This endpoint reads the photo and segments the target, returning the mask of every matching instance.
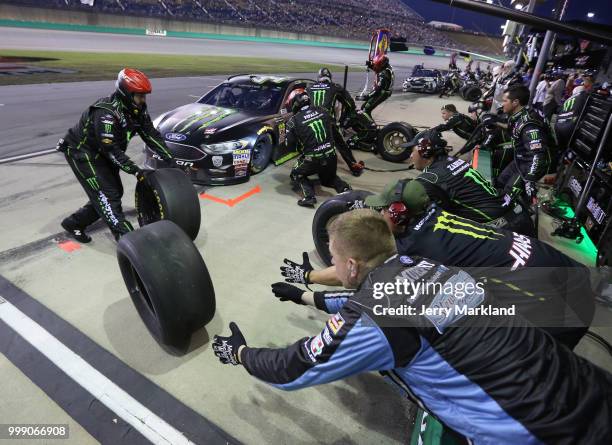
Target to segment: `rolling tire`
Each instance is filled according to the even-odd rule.
[[[274,146],[272,136],[268,133],[262,133],[257,139],[253,147],[251,158],[250,171],[252,175],[256,175],[266,169],[270,162]]]
[[[410,157],[411,149],[399,147],[400,145],[411,141],[414,137],[416,133],[412,126],[403,122],[392,122],[384,127],[378,132],[377,143],[377,150],[383,159],[392,162],[402,162]]]
[[[329,249],[329,237],[327,231],[327,225],[333,218],[354,208],[364,208],[363,201],[367,196],[374,194],[372,192],[360,190],[353,190],[341,193],[323,202],[316,211],[313,219],[312,228],[312,235],[316,250],[322,260],[327,266],[331,266],[331,255]]]
[[[459,92],[462,98],[465,99],[466,99],[466,90],[471,86],[465,85],[459,89]]]
[[[482,92],[479,87],[473,86],[468,86],[463,92],[463,98],[468,101],[471,102],[475,102],[481,97],[482,93]]]
[[[200,254],[192,241],[180,227],[171,221],[162,220],[131,232],[121,237],[117,245],[117,258],[123,278],[131,298],[142,320],[156,341],[174,352],[183,353],[188,349],[192,334],[205,325],[214,317],[216,305],[214,288],[207,268]]]
[[[178,169],[172,168],[165,168],[149,172],[144,182],[138,182],[136,187],[135,200],[139,225],[142,227],[160,220],[169,220],[180,226],[193,241],[199,233],[201,221],[200,205],[198,195],[192,183],[185,173]]]

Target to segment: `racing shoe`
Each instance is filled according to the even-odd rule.
[[[353,176],[359,177],[364,171],[365,165],[363,161],[359,161],[354,163],[350,166],[350,169]]]
[[[66,219],[61,222],[62,228],[73,238],[81,243],[88,243],[92,241],[92,238],[88,235],[87,235],[83,229],[72,224]]]
[[[316,202],[316,198],[314,197],[306,197],[297,201],[298,206],[313,208]]]

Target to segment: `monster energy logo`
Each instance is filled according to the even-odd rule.
[[[105,129],[106,134],[107,133],[111,133],[112,131],[112,124],[106,124],[104,125]]]
[[[571,97],[564,103],[563,107],[563,111],[569,111],[573,106],[575,102],[575,97]]]
[[[321,106],[324,102],[326,92],[323,90],[314,90],[316,91],[312,91],[313,102],[314,106]]]
[[[537,140],[539,138],[539,134],[537,130],[532,130],[528,131],[529,136],[531,140]]]
[[[90,187],[94,190],[98,190],[99,189],[99,185],[97,179],[92,177],[93,178],[90,178],[86,179],[86,181]]]
[[[322,119],[318,119],[308,124],[308,125],[314,133],[316,140],[320,143],[324,141],[326,137],[326,133],[323,121]]]
[[[476,170],[470,168],[464,175],[464,177],[472,179],[474,182],[484,188],[486,192],[493,196],[497,196],[497,192],[495,188]]]
[[[476,225],[471,221],[467,219],[457,217],[443,210],[436,220],[436,223],[433,228],[433,231],[440,230],[445,230],[450,233],[466,235],[476,239],[483,239],[498,240],[502,239],[504,235],[492,229]]]
[[[204,128],[213,124],[235,112],[234,110],[227,110],[212,109],[201,112],[193,113],[183,120],[177,123],[172,129],[172,131],[177,131],[180,133],[186,132],[187,129],[194,124],[202,122],[198,129]],[[177,126],[184,124],[181,128],[177,130]],[[187,133],[191,133],[190,129]]]

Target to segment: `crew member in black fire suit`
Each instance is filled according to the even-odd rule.
[[[391,96],[394,79],[394,73],[392,68],[386,55],[379,54],[370,61],[365,64],[376,73],[376,81],[373,89],[363,97],[364,102],[361,107],[361,110],[369,116],[372,121],[372,113],[374,109]]]
[[[458,112],[454,104],[448,104],[442,107],[441,112],[442,117],[445,123],[433,127],[433,131],[442,132],[452,130],[456,135],[464,139],[468,140],[475,129],[477,124],[473,119],[468,116]]]
[[[339,84],[332,82],[332,75],[328,68],[324,67],[319,70],[318,77],[318,82],[312,84],[307,88],[307,92],[310,97],[313,106],[325,109],[333,118],[334,128],[334,139],[336,148],[353,174],[358,177],[362,174],[365,165],[363,161],[357,161],[338,129],[336,111],[336,103],[342,104],[342,116],[348,116],[356,114],[356,106],[350,94]]]
[[[572,95],[563,104],[562,109],[559,113],[555,125],[555,133],[560,151],[565,151],[568,147],[569,142],[577,122],[588,99],[588,93],[582,85],[574,88]]]
[[[457,216],[431,204],[425,190],[419,181],[402,180],[388,184],[382,194],[366,197],[365,205],[381,210],[394,234],[399,255],[424,256],[450,266],[469,268],[468,272],[487,277],[487,288],[492,290],[501,303],[516,305],[518,311],[533,323],[544,328],[558,340],[572,349],[586,332],[594,314],[594,294],[591,288],[589,269],[543,242],[511,231],[495,229]],[[285,258],[281,271],[287,282],[307,284],[339,285],[335,267],[314,271],[306,252],[301,265]],[[314,292],[315,301],[320,309],[325,307],[325,301],[341,298],[350,298],[351,294],[346,291]],[[285,283],[274,283],[275,293],[291,295],[299,291]]]
[[[467,272],[416,256],[397,255],[392,234],[381,216],[368,209],[359,209],[339,216],[329,227],[332,257],[343,285],[357,290],[349,300],[324,307],[332,314],[319,333],[301,339],[284,348],[260,348],[249,346],[236,323],[230,322],[231,336],[214,336],[213,351],[223,364],[241,365],[254,377],[279,389],[294,390],[338,380],[364,372],[378,371],[404,395],[428,410],[438,419],[476,445],[494,444],[499,445],[565,443],[603,444],[612,442],[612,375],[562,346],[544,331],[533,326],[517,314],[513,316],[497,307],[495,297]],[[420,292],[413,289],[420,283]],[[305,303],[301,296],[296,302]]]
[[[415,169],[423,171],[416,179],[423,184],[431,201],[436,202],[442,209],[463,217],[495,227],[507,228],[523,234],[533,236],[535,231],[533,224],[527,212],[509,197],[501,195],[495,187],[476,170],[471,168],[465,160],[446,155],[446,143],[437,131],[430,130],[417,136],[405,147],[414,147],[410,157]]]
[[[154,128],[146,106],[146,95],[151,93],[152,89],[149,79],[141,72],[135,69],[125,68],[119,73],[116,85],[116,91],[109,97],[99,99],[84,112],[79,121],[58,143],[57,149],[65,154],[67,161],[89,198],[89,203],[62,221],[61,225],[71,236],[80,242],[87,243],[91,241],[91,237],[84,232],[86,228],[101,217],[109,227],[116,239],[133,229],[132,225],[127,221],[123,213],[121,202],[123,191],[119,170],[135,175],[139,181],[144,179],[144,173],[125,153],[131,137],[137,132],[146,144],[156,152],[163,160],[172,161],[172,157],[169,152],[160,133]]]
[[[530,199],[536,196],[536,182],[547,173],[550,163],[550,153],[548,129],[545,124],[535,113],[531,113],[527,106],[529,102],[529,89],[522,85],[512,85],[504,92],[502,104],[504,113],[508,116],[508,125],[511,135],[514,153],[514,160],[504,169],[496,180],[496,187],[500,188],[503,193],[514,197],[524,194]],[[482,119],[484,124],[496,120],[496,116],[488,115]]]
[[[286,143],[288,147],[295,147],[301,154],[291,172],[291,180],[293,184],[300,187],[304,197],[298,201],[298,205],[305,207],[313,207],[316,202],[314,187],[308,177],[315,174],[319,176],[322,185],[329,187],[334,187],[337,193],[350,190],[350,186],[337,175],[337,159],[335,151],[333,131],[333,119],[324,109],[311,107],[310,96],[302,89],[297,89],[291,103],[291,110],[294,114],[286,124]]]

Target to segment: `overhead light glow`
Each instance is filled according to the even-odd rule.
[[[519,3],[518,2],[515,6],[515,9],[520,10],[523,8],[523,4]]]
[[[592,18],[596,15],[592,12],[588,12],[587,15],[588,18]]]

